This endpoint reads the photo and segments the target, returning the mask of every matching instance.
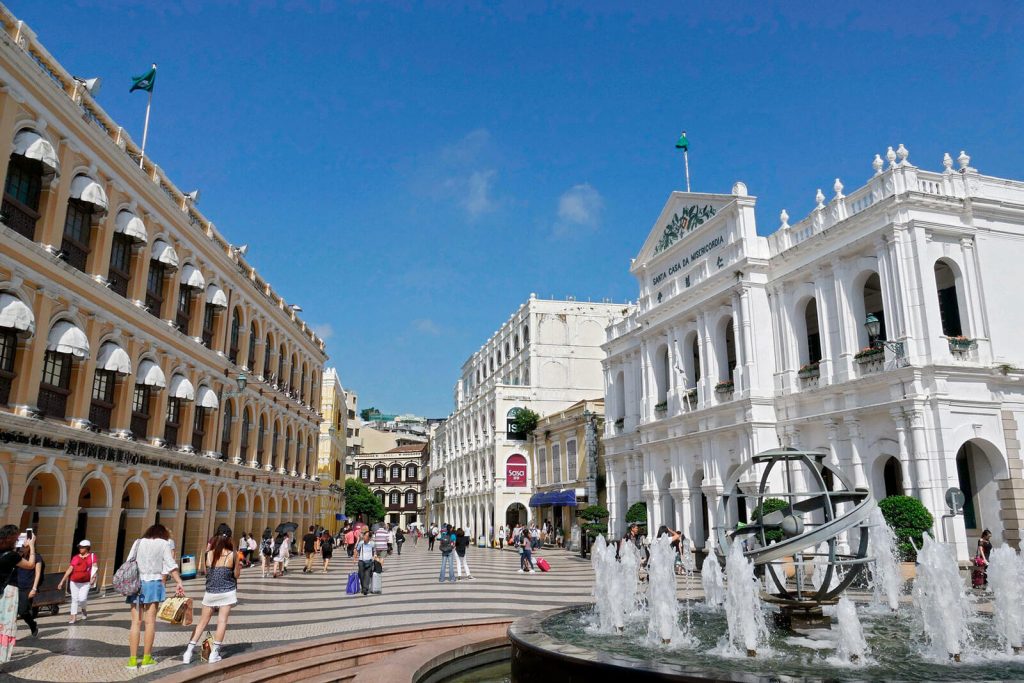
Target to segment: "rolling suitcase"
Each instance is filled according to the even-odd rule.
[[[538,558],[536,563],[538,568],[543,572],[547,572],[550,571],[550,566],[547,560],[543,558]]]
[[[375,572],[372,574],[371,587],[370,592],[374,594],[382,594],[382,573]]]

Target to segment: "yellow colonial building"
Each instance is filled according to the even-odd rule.
[[[324,344],[195,206],[148,157],[140,163],[140,148],[94,101],[84,85],[58,64],[23,23],[0,5],[0,152],[4,192],[0,212],[0,511],[4,520],[34,528],[51,568],[62,566],[79,540],[87,537],[101,560],[105,584],[135,537],[157,520],[170,528],[182,554],[199,555],[217,523],[227,522],[240,534],[291,520],[302,526],[314,522],[321,371],[326,358]]]
[[[320,407],[323,420],[320,424],[318,460],[319,496],[317,502],[316,517],[320,525],[334,533],[341,527],[341,521],[337,518],[344,512],[345,506],[344,488],[345,482],[345,458],[347,451],[346,425],[348,425],[346,393],[334,368],[327,368],[324,372],[321,387]]]

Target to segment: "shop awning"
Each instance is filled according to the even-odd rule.
[[[172,375],[169,391],[169,398],[175,398],[186,401],[193,401],[195,398],[195,392],[193,384],[183,375],[179,374]]]
[[[228,304],[226,295],[222,289],[217,285],[211,282],[206,289],[206,301],[211,305],[222,308],[226,308]]]
[[[219,402],[216,394],[209,386],[200,386],[196,394],[196,399],[197,407],[212,409],[217,409],[219,406]]]
[[[59,165],[56,152],[52,144],[35,131],[30,129],[23,129],[15,136],[13,154],[40,161],[45,169],[47,175],[53,175],[59,173]]]
[[[529,507],[555,506],[571,506],[575,507],[577,504],[575,490],[569,488],[568,490],[552,491],[538,493],[531,496],[529,503]]]
[[[64,354],[71,354],[79,358],[85,358],[89,356],[90,350],[88,339],[85,333],[76,325],[70,321],[62,320],[54,324],[48,336],[46,350]]]
[[[6,293],[0,293],[0,328],[17,330],[19,333],[34,334],[35,328],[34,315],[28,305],[12,294]]]
[[[131,360],[124,348],[116,342],[112,341],[108,341],[101,345],[97,359],[97,369],[100,370],[113,372],[123,375],[127,375],[131,374]]]
[[[72,180],[70,197],[92,205],[100,212],[106,212],[108,207],[108,199],[102,186],[92,178],[81,173]]]
[[[179,263],[178,256],[173,247],[163,240],[158,239],[153,242],[151,253],[151,258],[168,266],[173,269],[177,269]]]
[[[141,218],[132,212],[126,209],[118,212],[115,223],[115,232],[125,235],[137,242],[145,243],[148,239],[146,228]]]
[[[205,280],[201,272],[193,264],[185,264],[182,269],[181,276],[181,286],[185,286],[197,289],[201,289],[205,288]]]
[[[146,359],[141,361],[139,367],[136,379],[136,384],[161,388],[166,387],[166,379],[164,374],[160,367],[152,360]]]

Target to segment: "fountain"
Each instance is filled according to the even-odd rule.
[[[993,623],[1004,648],[1015,653],[1021,652],[1024,636],[1024,615],[1020,608],[1024,601],[1024,559],[1012,548],[1004,544],[992,552],[988,569],[988,581],[993,593]]]
[[[1006,654],[1019,648],[1024,637],[1024,560],[1006,546],[993,553],[989,574],[994,599],[993,616],[974,610],[951,547],[925,536],[911,603],[900,603],[900,573],[895,557],[895,540],[866,489],[855,489],[841,473],[830,469],[821,453],[782,450],[758,455],[736,470],[724,486],[713,531],[719,553],[710,552],[700,570],[706,599],[683,614],[675,594],[680,581],[688,582],[693,559],[682,547],[683,577],[668,572],[675,561],[666,538],[651,542],[646,599],[638,599],[640,553],[631,543],[622,543],[616,561],[616,543],[595,543],[595,605],[581,605],[528,615],[511,624],[513,682],[625,678],[631,681],[888,680],[1024,680],[1024,658]],[[879,604],[880,609],[859,610],[854,601]],[[737,525],[740,506],[746,506],[747,525]],[[772,498],[784,501],[771,512],[764,503]],[[868,566],[871,581],[856,583]],[[854,585],[868,588],[864,593],[850,594]]]
[[[874,605],[887,607],[891,611],[898,610],[902,580],[899,566],[896,535],[886,523],[880,509],[876,508],[869,515],[870,531],[868,552],[872,562],[870,569]]]
[[[745,652],[748,657],[757,657],[758,649],[768,643],[767,630],[760,597],[760,586],[754,575],[754,566],[745,555],[741,544],[734,542],[726,561],[726,574],[728,578],[725,600],[725,607],[728,629],[728,639],[731,644]]]
[[[920,613],[924,635],[930,645],[927,652],[935,657],[945,657],[958,662],[969,634],[967,626],[972,610],[965,593],[964,582],[960,574],[956,559],[951,547],[934,541],[929,535],[925,534],[922,548],[918,551],[918,575],[914,585],[913,594],[914,603]]]

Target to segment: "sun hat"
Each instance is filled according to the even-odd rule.
[[[84,546],[89,547],[91,547],[91,543],[88,539],[84,539],[79,542],[78,546],[80,547]]]

